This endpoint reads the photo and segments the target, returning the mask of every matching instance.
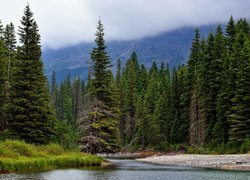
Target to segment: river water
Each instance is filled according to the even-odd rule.
[[[32,180],[30,179],[39,180],[165,180],[163,179],[170,180],[227,180],[250,180],[250,172],[230,171],[215,170],[207,169],[186,167],[170,166],[165,166],[150,164],[151,163],[138,162],[134,160],[109,160],[113,162],[118,165],[112,169],[96,168],[72,169],[66,169],[54,170],[46,172],[39,173],[21,174],[4,174],[0,175],[0,179],[5,179]]]

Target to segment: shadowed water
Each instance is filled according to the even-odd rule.
[[[13,179],[24,180],[28,179],[45,180],[108,180],[160,180],[164,179],[169,180],[201,180],[199,179],[206,180],[250,180],[250,172],[230,171],[215,170],[198,168],[167,166],[156,165],[142,162],[138,162],[133,160],[110,160],[118,165],[112,169],[96,168],[72,169],[60,170],[56,170],[45,172],[40,173],[20,174],[4,174],[0,175],[0,179]]]

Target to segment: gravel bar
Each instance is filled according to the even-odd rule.
[[[206,155],[186,154],[182,154],[180,155],[171,155],[153,156],[145,158],[137,159],[136,160],[144,162],[148,162],[158,164],[167,165],[188,166],[195,167],[210,168],[214,168],[230,170],[237,170],[250,171],[250,154],[225,155]]]

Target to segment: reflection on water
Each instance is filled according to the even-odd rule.
[[[26,179],[45,180],[105,180],[160,180],[164,179],[169,180],[201,180],[199,179],[208,180],[245,180],[250,180],[250,172],[230,171],[212,170],[206,169],[185,167],[167,166],[155,165],[147,163],[138,162],[133,160],[110,160],[118,165],[114,168],[109,169],[97,168],[71,169],[61,170],[55,170],[41,173],[27,174],[6,174],[0,175],[0,179],[11,179],[26,180]]]

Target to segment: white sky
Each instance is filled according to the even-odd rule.
[[[213,23],[220,23],[227,22],[231,14],[237,19],[241,17],[250,18],[250,0],[0,0],[0,19],[4,24],[13,22],[17,28],[23,13],[25,6],[29,3],[40,28],[40,33],[42,37],[42,45],[46,48],[57,48],[77,44],[84,41],[93,41],[97,22],[100,16],[104,24],[106,36],[106,40],[125,40],[134,39],[154,35],[158,33],[186,26],[196,26]]]

